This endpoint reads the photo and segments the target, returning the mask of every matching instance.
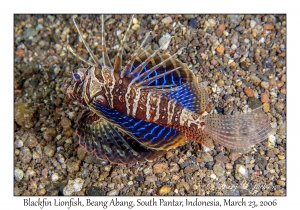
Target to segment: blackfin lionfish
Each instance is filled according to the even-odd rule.
[[[87,45],[74,19],[72,19],[82,41],[90,55],[92,61],[88,61],[77,55],[69,45],[68,50],[78,58],[89,64],[90,68],[78,68],[73,71],[73,77],[68,80],[64,88],[69,97],[75,99],[87,107],[78,120],[77,132],[80,145],[84,146],[89,153],[95,152],[97,158],[107,160],[113,163],[131,163],[152,160],[170,150],[185,143],[187,139],[193,140],[208,147],[212,147],[211,139],[228,148],[244,148],[253,145],[266,139],[271,131],[267,115],[259,108],[247,113],[231,115],[207,114],[205,110],[208,102],[208,96],[205,90],[199,83],[196,77],[187,65],[175,58],[179,51],[173,55],[161,54],[162,47],[156,50],[152,50],[144,44],[150,33],[149,31],[144,40],[138,48],[132,55],[130,60],[123,65],[122,57],[126,36],[132,24],[132,18],[118,49],[113,66],[108,55],[104,35],[104,18],[102,14],[102,25],[101,38],[102,58],[98,59]]]

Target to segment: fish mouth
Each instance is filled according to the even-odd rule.
[[[74,80],[73,78],[69,77],[70,78],[66,78],[63,83],[61,88],[62,88],[65,94],[70,98],[78,101],[82,103],[82,83],[78,83],[80,82]]]

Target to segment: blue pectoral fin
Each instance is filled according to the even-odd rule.
[[[85,147],[87,151],[91,153],[94,152],[97,158],[101,159],[108,160],[113,163],[131,163],[142,162],[146,160],[152,160],[164,154],[166,150],[156,150],[148,148],[142,144],[130,135],[129,135],[117,126],[103,119],[98,117],[97,121],[90,116],[95,115],[89,111],[85,111],[78,121],[78,125],[77,132],[79,136],[79,141],[81,145]]]

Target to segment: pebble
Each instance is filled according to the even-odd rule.
[[[215,179],[217,178],[216,174],[213,174],[213,172],[210,176],[210,178]]]
[[[270,148],[274,148],[276,143],[276,137],[274,135],[270,135],[268,138],[268,147]]]
[[[271,128],[276,128],[277,126],[277,122],[272,122],[271,124],[270,122]]]
[[[81,147],[78,147],[77,151],[77,155],[79,160],[84,160],[86,156],[86,149],[84,147],[80,146]]]
[[[232,50],[236,50],[237,48],[237,47],[234,43],[231,47]]]
[[[158,20],[156,19],[152,19],[151,21],[151,25],[157,25],[158,24]]]
[[[225,165],[226,169],[231,170],[233,167],[231,163],[226,163]]]
[[[137,176],[139,177],[135,177],[135,180],[138,182],[142,182],[146,179],[142,176]]]
[[[52,141],[54,137],[54,135],[55,137],[57,133],[55,128],[47,128],[44,133],[43,136],[46,141]]]
[[[224,80],[220,79],[221,80],[218,80],[217,84],[219,87],[223,87],[224,85]]]
[[[214,173],[218,176],[220,176],[224,175],[225,171],[223,167],[222,167],[218,164],[214,164],[213,169]]]
[[[166,17],[162,19],[162,23],[167,24],[173,23],[171,22],[173,21],[172,18],[169,16]]]
[[[61,122],[60,120],[60,125],[63,127],[64,131],[69,130],[67,129],[71,128],[72,124],[70,120],[68,118],[64,117],[63,116]]]
[[[283,74],[280,80],[285,83],[286,81],[286,74]]]
[[[94,186],[92,186],[88,188],[86,193],[88,197],[89,196],[104,196],[105,194],[105,193],[100,187]]]
[[[34,36],[38,34],[38,31],[34,28],[28,28],[24,31],[23,36],[25,39],[26,39],[31,36]]]
[[[216,156],[215,157],[216,162],[225,163],[231,162],[230,161],[230,160],[228,156],[224,156],[224,154],[222,153],[220,153]]]
[[[113,189],[115,188],[115,183],[111,183],[107,185],[108,188]],[[132,181],[131,181],[127,183],[129,184],[127,185],[132,185]]]
[[[33,151],[33,159],[36,160],[40,158],[40,155],[35,151]]]
[[[38,143],[38,142],[37,138],[33,135],[29,135],[29,136],[25,143],[25,146],[31,148],[35,147]]]
[[[109,174],[108,172],[104,172],[102,173],[101,173],[98,180],[101,181],[103,181],[107,176],[108,178]],[[79,170],[79,166],[78,168],[77,172]],[[77,168],[76,167],[76,169],[77,169]]]
[[[261,170],[265,170],[264,169],[267,164],[267,161],[265,156],[263,155],[257,154],[257,152],[254,156],[255,160],[255,162],[259,167]]]
[[[146,181],[153,182],[157,181],[157,177],[153,174],[151,175],[146,176]]]
[[[214,59],[212,59],[211,62],[212,65],[215,66],[218,64],[218,61]]]
[[[213,19],[208,19],[208,22],[212,28],[213,27],[216,25],[216,21]]]
[[[179,171],[180,168],[179,167],[177,163],[172,162],[170,165],[170,170],[169,170],[172,174],[172,172],[176,172]]]
[[[242,81],[238,80],[236,83],[236,84],[238,87],[242,85],[244,83]]]
[[[261,106],[262,104],[260,100],[254,97],[250,97],[248,100],[248,104],[249,106],[252,110],[257,108]]]
[[[119,194],[119,190],[114,189],[114,190],[109,191],[107,194],[107,196],[117,196]]]
[[[267,93],[263,93],[262,95],[261,93],[261,99],[260,99],[262,103],[266,103],[269,102],[269,97]]]
[[[166,185],[165,185],[161,187],[159,191],[159,195],[165,195],[169,193],[171,191],[171,187]]]
[[[65,186],[63,190],[63,194],[66,196],[70,196],[74,194],[73,193],[81,191],[82,188],[84,183],[84,180],[80,178],[76,178],[75,180],[69,180],[67,185]]]
[[[16,181],[21,181],[23,179],[24,175],[24,173],[21,169],[17,168],[14,170],[14,176]]]
[[[270,109],[270,107],[269,103],[263,103],[263,108],[264,112],[268,113]]]
[[[138,24],[134,24],[132,27],[133,32],[134,31],[137,31],[140,27],[140,25]]]
[[[223,44],[222,44],[220,45],[216,48],[216,51],[221,54],[223,54],[225,50],[225,48]]]
[[[191,27],[196,28],[198,27],[199,22],[196,18],[192,18],[189,23]]]
[[[19,159],[24,163],[28,163],[30,162],[32,158],[32,154],[29,148],[25,147],[24,146],[19,155]]]
[[[247,168],[244,165],[238,164],[235,167],[235,178],[239,180],[247,179],[248,177],[248,172]]]
[[[251,20],[250,23],[250,27],[253,29],[256,25],[256,21],[255,20]]]
[[[20,148],[23,147],[23,141],[19,140],[16,140],[15,143],[14,143],[16,148]]]
[[[45,190],[47,189],[42,189],[38,191],[38,195],[41,196],[45,195],[47,191]]]
[[[168,47],[171,40],[171,35],[169,33],[165,33],[159,40],[159,46],[160,46],[162,50],[166,50]]]
[[[266,91],[268,89],[270,85],[269,82],[265,81],[262,81],[260,84],[262,88],[264,88]]]
[[[35,170],[34,170],[29,167],[26,172],[24,178],[25,176],[25,180],[26,179],[32,178],[36,176],[36,174]]]
[[[219,29],[222,34],[226,28],[226,25],[223,23],[219,25],[218,29]]]
[[[72,120],[74,120],[77,115],[75,111],[73,112],[71,112],[67,113],[69,118]]]
[[[59,176],[58,173],[53,173],[51,176],[51,181],[55,182],[59,180]]]
[[[169,158],[173,157],[174,154],[172,152],[168,151],[166,153],[166,159],[171,159]]]
[[[280,160],[286,159],[284,158],[286,157],[280,154],[277,156]]]
[[[58,154],[57,157],[58,162],[62,164],[66,163],[65,162],[65,158],[62,154]]]
[[[202,163],[203,162],[209,162],[213,161],[213,157],[208,153],[203,152],[201,156]]]
[[[275,79],[275,84],[272,86],[276,86],[276,84],[278,88],[279,86],[279,88],[283,86],[284,84],[284,82],[280,81],[277,82],[277,84]]]
[[[285,182],[281,180],[277,180],[276,183],[282,186],[285,186]]]
[[[250,77],[251,80],[254,84],[255,85],[257,86],[261,81],[260,78],[258,78],[255,74],[251,74]]]
[[[187,167],[185,167],[184,171],[186,174],[190,174],[196,171],[200,170],[199,166],[198,166],[194,164],[192,164],[188,165]]]
[[[282,193],[278,190],[274,190],[274,196],[280,196],[281,194]]]
[[[139,22],[137,18],[133,18],[133,22],[131,23],[135,24],[139,24]]]
[[[258,77],[262,80],[265,81],[269,81],[269,78],[266,76],[262,74],[258,74],[257,77]]]
[[[153,172],[154,174],[163,172],[164,171],[168,168],[168,164],[166,163],[155,163],[157,164],[153,165]]]
[[[56,149],[56,145],[54,144],[49,144],[44,147],[44,152],[46,156],[51,157],[55,154]]]
[[[79,160],[72,162],[71,161],[67,162],[67,170],[71,173],[76,172],[74,171],[79,171],[79,169],[81,161]],[[101,176],[103,175],[103,177],[105,173],[101,173],[100,177]]]
[[[187,19],[189,20],[196,17],[194,16],[196,15],[190,14],[184,14],[183,16]]]
[[[223,35],[227,37],[229,34],[230,33],[226,30],[224,30]]]
[[[263,26],[265,30],[270,30],[274,29],[274,26],[270,24],[266,24]]]
[[[215,93],[217,89],[217,84],[215,83],[211,83],[211,86],[210,84],[212,92],[214,92]]]
[[[256,71],[257,67],[257,65],[255,64],[253,64],[249,66],[248,71],[252,72]]]
[[[229,154],[229,159],[234,162],[235,161],[241,156],[241,154],[234,152]]]
[[[148,175],[148,174],[152,173],[152,168],[148,167],[143,170],[144,175]]]
[[[284,123],[280,125],[277,132],[279,132],[277,133],[283,135],[286,134],[286,122],[284,122]]]
[[[279,111],[280,111],[285,107],[285,103],[279,102],[277,104],[276,102],[275,108]]]
[[[172,181],[176,181],[180,179],[180,176],[176,175],[173,175],[172,177]]]
[[[63,135],[67,137],[71,137],[73,135],[74,131],[74,129],[72,128],[70,128],[66,130],[63,132]],[[70,138],[66,140],[66,143],[72,143],[72,138]]]
[[[25,128],[32,128],[35,124],[36,120],[34,117],[34,115],[37,109],[36,108],[31,106],[28,103],[16,102],[14,106],[14,114],[15,120],[17,123],[19,125]]]
[[[228,18],[230,22],[232,28],[234,28],[239,25],[242,19],[241,18],[239,15],[228,15]]]
[[[252,88],[247,87],[243,89],[245,90],[244,91],[248,98],[249,97],[253,97],[254,95],[254,90],[250,89]]]

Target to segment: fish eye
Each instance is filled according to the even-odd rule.
[[[80,80],[80,76],[77,72],[76,74],[75,72],[74,77],[76,80]]]

